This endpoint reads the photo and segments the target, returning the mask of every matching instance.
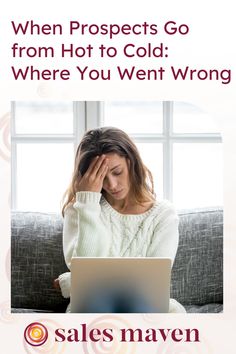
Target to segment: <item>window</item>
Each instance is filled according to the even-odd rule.
[[[83,114],[82,108],[79,114],[72,102],[14,102],[12,105],[12,207],[15,209],[33,211],[59,211],[63,194],[69,182],[73,167],[74,153],[74,148],[77,144],[79,135],[78,132],[79,129],[75,115]]]
[[[159,199],[165,198],[173,201],[177,209],[222,205],[223,198],[222,193],[223,185],[222,176],[223,172],[222,159],[222,142],[219,129],[214,118],[199,108],[191,104],[183,102],[139,101],[81,102],[65,102],[39,101],[35,102],[12,102],[12,207],[19,210],[40,211],[60,211],[60,204],[63,194],[69,183],[72,174],[75,150],[82,136],[86,130],[105,125],[115,126],[124,130],[132,137],[139,149],[144,162],[153,174],[156,194]]]

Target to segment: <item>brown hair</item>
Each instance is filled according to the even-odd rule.
[[[134,199],[137,203],[141,204],[148,201],[154,201],[155,197],[153,185],[153,178],[151,173],[143,163],[137,148],[136,146],[127,134],[118,128],[110,127],[102,127],[86,132],[81,141],[77,149],[72,180],[65,194],[64,199],[65,200],[62,211],[64,217],[64,211],[68,204],[75,201],[76,192],[76,183],[81,175],[83,176],[87,170],[93,158],[99,155],[110,153],[115,153],[122,157],[125,157],[129,162],[130,181],[131,189]]]

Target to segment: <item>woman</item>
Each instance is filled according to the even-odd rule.
[[[152,175],[144,165],[135,145],[125,132],[109,126],[89,131],[85,134],[77,150],[72,181],[66,194],[67,199],[63,207],[64,224],[63,233],[63,247],[66,264],[70,270],[71,259],[75,256],[90,257],[166,257],[171,258],[173,264],[178,245],[178,218],[172,205],[166,201],[156,201],[153,189]],[[70,297],[70,273],[64,273],[54,282],[59,284],[64,297]],[[170,312],[185,312],[184,308],[174,300],[170,300]]]

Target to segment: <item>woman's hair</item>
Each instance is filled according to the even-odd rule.
[[[85,133],[77,149],[72,180],[64,196],[64,204],[62,210],[63,217],[65,209],[69,203],[74,202],[77,190],[76,189],[76,185],[78,180],[87,170],[91,162],[96,156],[104,154],[113,153],[126,158],[129,162],[129,172],[131,193],[135,201],[140,204],[149,201],[154,201],[155,197],[153,185],[153,178],[151,173],[143,163],[137,148],[128,135],[120,129],[112,127],[102,127],[97,129],[91,130]]]

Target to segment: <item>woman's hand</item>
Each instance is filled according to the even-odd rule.
[[[103,184],[103,181],[107,172],[108,168],[108,160],[105,155],[101,155],[94,158],[85,174],[80,178],[77,184],[76,189],[77,192],[83,191],[100,192],[101,192]]]

